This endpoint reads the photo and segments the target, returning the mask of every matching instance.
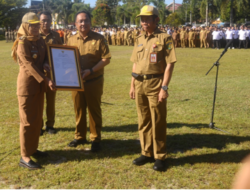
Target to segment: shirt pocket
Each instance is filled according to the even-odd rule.
[[[137,54],[137,58],[138,62],[139,60],[143,59],[144,51],[143,52],[144,48],[145,47],[141,46],[139,48],[138,46],[136,50]]]
[[[90,45],[88,49],[88,53],[91,55],[96,55],[96,54],[99,50],[99,46],[96,42],[96,44],[93,45],[93,44]]]
[[[157,62],[160,62],[163,58],[164,57],[163,50],[163,45],[158,45],[156,49],[157,57]]]

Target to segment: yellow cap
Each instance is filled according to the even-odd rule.
[[[35,24],[41,23],[40,22],[40,21],[38,17],[35,13],[31,12],[27,13],[23,16],[22,21],[22,23]]]
[[[157,9],[154,7],[149,5],[145,5],[141,10],[140,14],[138,15],[137,16],[137,17],[144,16],[150,16],[155,15],[159,17],[159,13]]]

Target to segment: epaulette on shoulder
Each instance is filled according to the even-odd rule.
[[[142,37],[140,36],[144,36],[141,34],[137,36],[136,39]]]

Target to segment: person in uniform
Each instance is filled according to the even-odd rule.
[[[195,39],[195,35],[192,28],[191,27],[189,34],[189,48],[195,48],[194,39]]]
[[[14,42],[17,38],[17,30],[14,30]]]
[[[21,158],[19,164],[19,166],[31,169],[38,169],[42,167],[32,160],[30,156],[39,157],[45,157],[49,154],[37,150],[39,141],[39,136],[42,122],[44,98],[44,93],[48,85],[51,90],[55,90],[54,84],[44,73],[44,69],[49,71],[49,66],[47,62],[47,51],[45,41],[39,36],[40,21],[35,13],[29,12],[24,15],[22,19],[22,23],[18,31],[17,39],[12,48],[12,58],[18,63],[20,67],[17,82],[17,93],[19,105],[20,127],[20,140]]]
[[[116,44],[116,34],[115,29],[112,29],[111,36],[112,45],[115,46]]]
[[[143,165],[149,162],[155,162],[153,169],[157,171],[161,171],[165,170],[166,144],[166,117],[167,113],[166,106],[168,94],[168,88],[176,60],[174,44],[171,36],[164,32],[160,31],[157,27],[159,20],[159,12],[155,7],[147,5],[142,8],[140,13],[137,17],[141,16],[141,24],[145,31],[146,32],[137,37],[131,59],[133,63],[131,86],[129,95],[131,99],[135,99],[137,108],[138,118],[138,125],[141,148],[141,156],[133,161],[133,164],[138,165]]]
[[[101,104],[101,97],[103,93],[103,86],[104,80],[103,76],[104,72],[104,67],[110,63],[111,56],[107,42],[103,36],[95,32],[91,31],[91,14],[85,11],[81,11],[76,14],[75,20],[75,24],[79,32],[79,33],[69,38],[68,43],[69,46],[77,46],[79,50],[82,79],[84,80],[84,91],[76,91],[72,92],[72,96],[75,110],[76,120],[76,124],[75,139],[67,145],[70,147],[75,147],[81,144],[86,144],[87,123],[86,118],[87,109],[88,109],[90,130],[90,141],[92,142],[91,151],[94,152],[99,151],[101,148],[100,144],[101,138],[102,119]]]
[[[122,29],[121,32],[121,45],[124,45],[124,29]]]
[[[177,38],[177,34],[178,36],[177,30],[174,30],[173,34],[172,32],[172,36],[174,43],[175,49],[177,46],[177,42],[178,44]]]
[[[128,35],[129,33],[127,28],[125,28],[124,35],[124,43],[125,47],[127,44],[129,47],[130,43],[129,45]]]
[[[51,14],[49,12],[45,11],[44,11],[40,13],[40,24],[41,22],[40,32],[39,32],[41,37],[45,40],[46,44],[57,44],[62,45],[62,42],[60,37],[58,33],[53,31],[50,29],[52,20]],[[46,115],[47,117],[46,126],[45,130],[50,134],[54,134],[56,133],[56,129],[54,128],[55,120],[55,104],[56,92],[49,89],[48,89],[46,93],[45,92],[46,104]],[[50,74],[51,73],[46,73],[46,75],[49,79],[51,77]],[[43,126],[42,125],[41,132],[41,136],[43,133],[43,129],[42,131]],[[44,126],[44,121],[43,124]]]
[[[180,33],[181,47],[183,48],[187,47],[185,45],[185,33],[186,35],[185,27],[183,27]]]
[[[202,28],[200,32],[200,48],[203,48],[203,45],[206,49],[207,47],[207,32],[205,31],[203,27]]]
[[[119,27],[118,26],[118,30],[116,34],[116,43],[119,47],[121,44],[121,31]]]
[[[185,47],[189,47],[189,30],[187,28],[186,30],[185,33],[186,31],[185,36]]]

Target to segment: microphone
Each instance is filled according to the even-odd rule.
[[[230,45],[232,44],[233,40],[232,38],[232,40],[228,42],[224,50],[221,55],[221,57],[226,53]]]

